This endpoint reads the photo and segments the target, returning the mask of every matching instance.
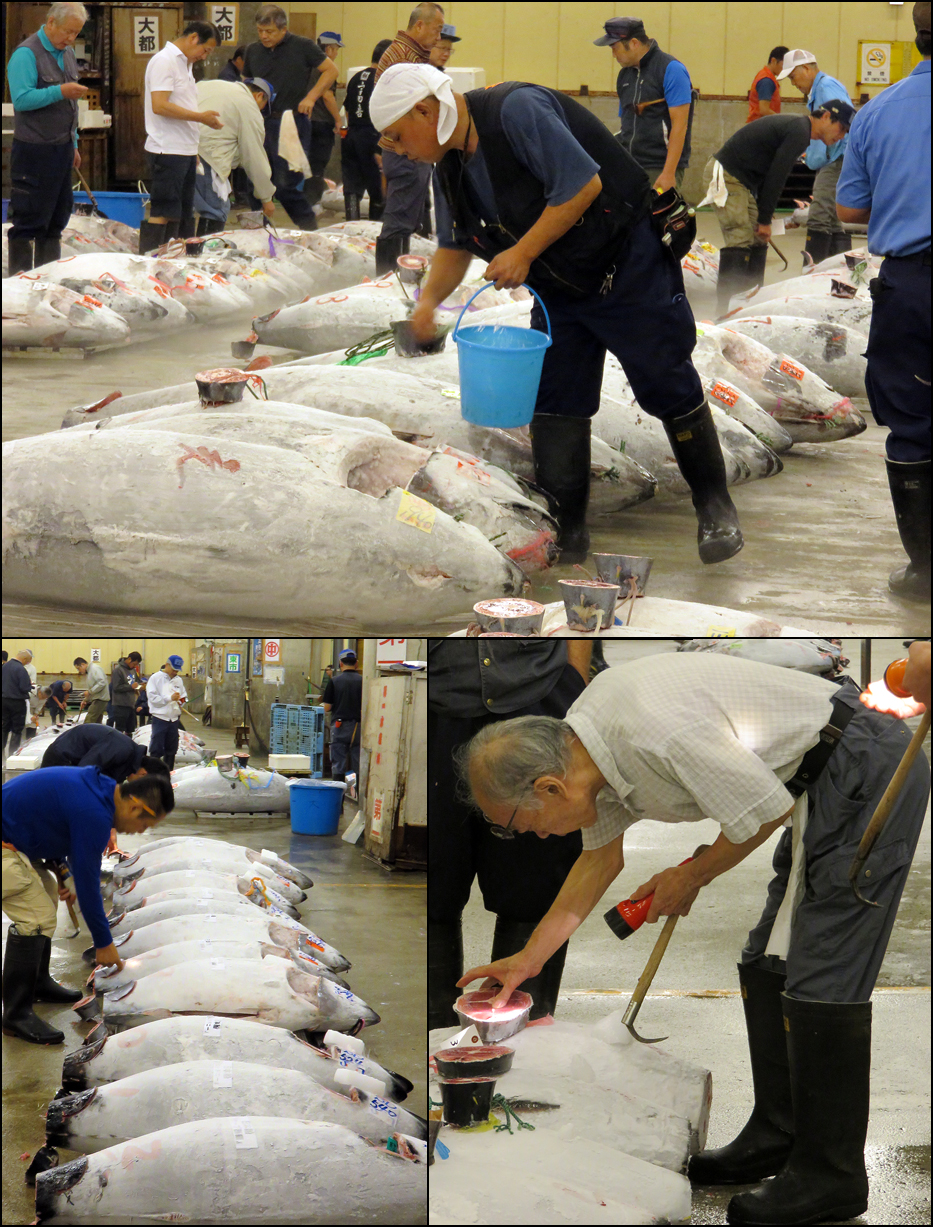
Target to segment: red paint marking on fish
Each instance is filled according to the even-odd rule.
[[[153,1140],[148,1149],[138,1144],[125,1144],[120,1157],[121,1166],[126,1170],[131,1170],[139,1159],[153,1160],[159,1157],[162,1148],[159,1140]]]
[[[240,462],[234,458],[224,461],[217,450],[210,450],[204,445],[195,448],[185,444],[178,444],[187,453],[175,461],[180,476],[179,489],[184,485],[184,475],[183,466],[185,462],[192,459],[197,460],[210,468],[218,467],[234,473],[240,471]]]

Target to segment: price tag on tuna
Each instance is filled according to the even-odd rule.
[[[364,1063],[364,1059],[360,1054],[351,1052],[345,1049],[341,1049],[338,1060],[341,1067],[349,1067],[356,1068],[365,1073]]]
[[[402,491],[396,519],[400,521],[411,525],[427,533],[431,534],[436,516],[436,509],[430,504],[406,491]]]
[[[213,1067],[213,1088],[232,1087],[232,1062],[216,1062]]]
[[[735,637],[736,633],[735,629],[722,627],[713,626],[708,629],[707,637],[714,638],[720,638]]]
[[[251,1123],[251,1118],[235,1118],[230,1118],[233,1131],[235,1149],[258,1148],[258,1142]]]
[[[369,1105],[369,1110],[378,1115],[386,1117],[394,1123],[397,1120],[398,1114],[396,1106],[391,1102],[373,1095]]]
[[[209,1016],[205,1018],[203,1030],[203,1035],[219,1035],[221,1030],[221,1025],[222,1019],[214,1016]]]
[[[786,374],[798,381],[802,381],[804,377],[804,370],[787,358],[782,358],[780,362],[779,369]]]
[[[717,382],[713,387],[710,394],[713,398],[730,407],[734,406],[738,398],[738,391],[728,385]]]

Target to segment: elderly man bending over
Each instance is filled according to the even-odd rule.
[[[692,1156],[689,1175],[698,1184],[741,1183],[776,1178],[730,1201],[729,1222],[795,1223],[860,1214],[868,1206],[864,1154],[869,1105],[871,997],[922,824],[930,778],[927,761],[915,761],[858,885],[880,907],[865,907],[848,886],[847,871],[861,837],[911,737],[896,718],[864,709],[852,679],[839,683],[742,659],[694,654],[649,657],[598,675],[562,721],[528,716],[483,728],[466,747],[461,764],[475,801],[490,822],[509,831],[533,831],[542,838],[582,828],[584,849],[554,903],[520,953],[468,971],[461,985],[485,975],[503,987],[493,1004],[502,1004],[582,923],[623,867],[623,833],[637,821],[689,822],[712,817],[723,829],[716,842],[689,864],[667,869],[641,885],[632,898],[655,894],[646,920],[688,913],[700,890],[746,857],[781,825],[790,823],[777,844],[765,907],[742,952],[739,970],[755,1092],[753,1116],[729,1146]]]

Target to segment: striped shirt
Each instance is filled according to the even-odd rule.
[[[416,63],[429,63],[430,51],[426,49],[403,30],[399,30],[394,41],[390,45],[383,54],[378,63],[376,71],[376,78],[377,82],[383,72],[392,65],[405,62]]]
[[[806,750],[818,742],[819,732],[830,719],[837,685],[824,679],[792,670],[732,657],[691,653],[652,655],[600,673],[570,709],[566,718],[607,782],[596,799],[597,823],[582,830],[584,851],[603,847],[643,817],[666,822],[716,820],[730,843],[741,843],[755,835],[761,826],[789,812],[795,800],[782,784],[794,775]]]

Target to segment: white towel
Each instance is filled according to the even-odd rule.
[[[776,915],[765,953],[786,960],[795,912],[803,893],[804,885],[804,844],[803,839],[808,819],[808,794],[804,792],[797,798],[792,815],[792,862],[784,897]]]
[[[698,209],[708,204],[712,203],[721,209],[725,207],[728,195],[728,191],[724,179],[724,171],[718,160],[713,159],[713,173],[706,196],[694,207]]]
[[[287,110],[283,112],[281,121],[278,154],[286,161],[291,171],[301,173],[306,178],[311,178],[312,172],[304,149],[299,138],[293,110]]]

